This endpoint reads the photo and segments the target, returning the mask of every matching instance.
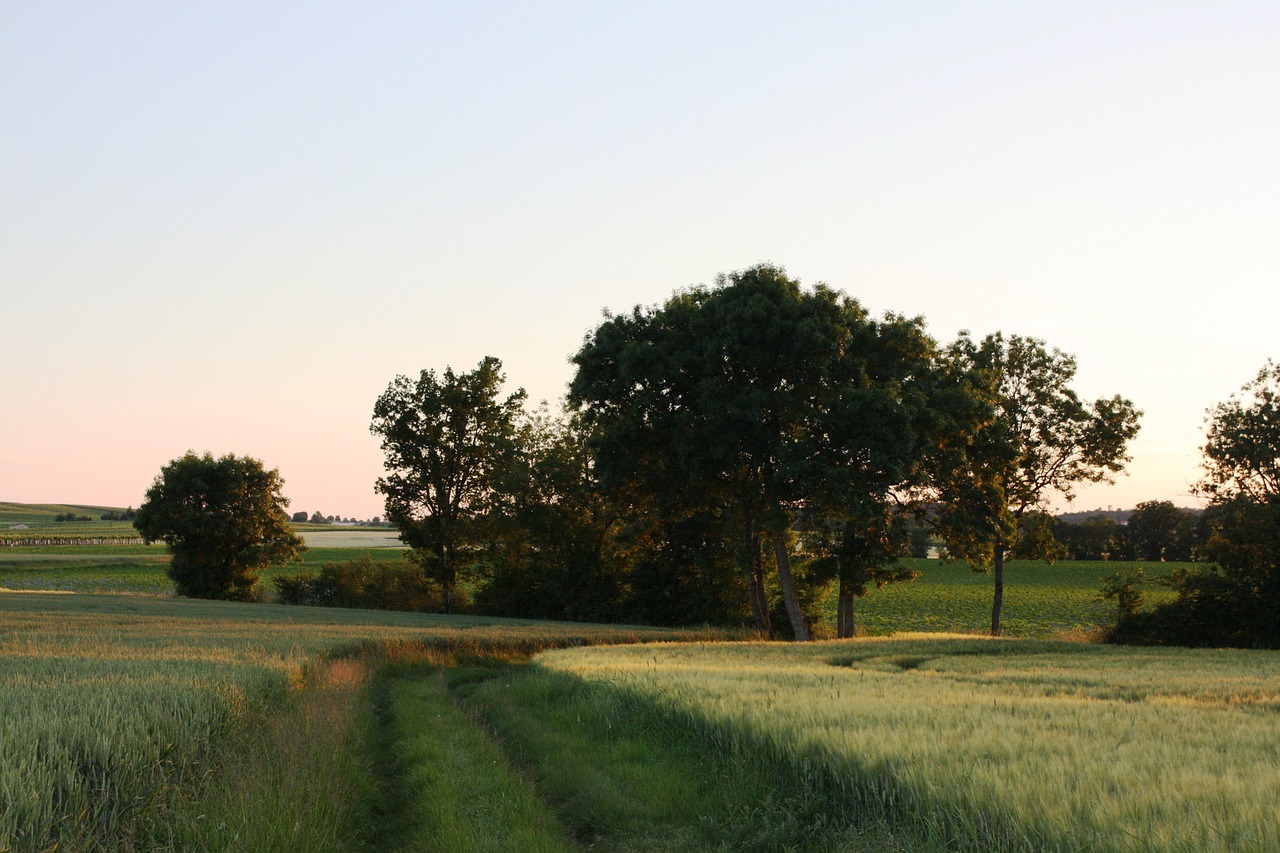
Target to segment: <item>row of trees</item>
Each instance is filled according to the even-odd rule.
[[[345,518],[331,515],[327,516],[319,511],[315,511],[309,514],[305,511],[299,511],[292,514],[290,519],[293,523],[328,524],[343,522],[350,523],[365,523],[377,525],[381,523],[380,517],[375,516],[367,522],[360,522],[354,517]]]
[[[839,581],[838,635],[852,634],[854,601],[871,588],[910,576],[895,559],[933,535],[954,555],[994,574],[991,632],[999,635],[1005,556],[1090,547],[1083,537],[1074,542],[1043,513],[1048,500],[1121,471],[1140,413],[1119,395],[1086,403],[1071,388],[1076,361],[1034,339],[995,333],[978,340],[965,333],[945,347],[926,335],[921,318],[871,317],[855,300],[820,285],[806,291],[776,267],[761,265],[676,294],[664,304],[605,318],[572,359],[577,368],[564,413],[526,412],[524,391],[504,395],[501,363],[487,357],[471,372],[397,377],[376,402],[371,430],[381,437],[387,473],[376,483],[393,521],[448,611],[469,605],[511,615],[669,623],[746,621],[766,636],[809,637],[807,604],[818,587]],[[1177,600],[1153,611],[1141,607],[1140,577],[1117,577],[1109,588],[1122,607],[1116,637],[1148,642],[1280,643],[1280,369],[1270,364],[1241,394],[1212,410],[1202,491],[1211,503],[1196,527],[1200,551],[1213,565],[1174,576]],[[277,476],[254,460],[188,455],[163,468],[135,522],[145,538],[169,541],[181,594],[225,597],[249,594],[256,566],[297,554]],[[1150,560],[1183,557],[1187,514],[1162,503],[1141,505],[1122,536],[1105,544]]]
[[[501,398],[501,364],[489,357],[470,373],[398,377],[376,403],[372,431],[382,437],[387,473],[376,485],[386,498],[387,512],[453,607],[466,572],[477,572],[481,601],[513,611],[557,598],[600,611],[623,603],[654,621],[656,611],[694,612],[689,596],[715,607],[742,600],[760,634],[809,638],[805,599],[820,582],[839,580],[839,635],[851,634],[853,601],[871,587],[905,576],[895,564],[914,508],[930,505],[933,529],[952,553],[995,575],[991,631],[1000,634],[1004,557],[1016,545],[1020,522],[1081,483],[1105,481],[1121,468],[1140,413],[1120,396],[1085,403],[1070,387],[1076,361],[1036,340],[996,333],[977,341],[965,333],[944,348],[926,334],[922,318],[873,317],[854,300],[821,284],[807,291],[777,267],[761,265],[673,295],[665,304],[610,317],[588,335],[577,355],[565,418],[523,418],[523,391]]]
[[[1110,515],[1101,512],[1075,521],[1065,517],[1036,514],[1024,518],[1020,527],[1015,556],[1031,559],[1189,561],[1201,558],[1214,513],[1179,507],[1169,501],[1147,501],[1138,504],[1128,515],[1123,525]]]

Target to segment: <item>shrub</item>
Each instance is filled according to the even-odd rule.
[[[423,612],[441,610],[439,592],[418,567],[406,561],[374,561],[367,552],[361,559],[324,565],[317,574],[307,573],[277,576],[274,581],[279,602],[287,604]]]

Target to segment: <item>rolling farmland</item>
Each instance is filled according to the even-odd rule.
[[[190,601],[172,597],[159,546],[65,546],[0,550],[0,587],[27,591],[0,595],[0,849],[373,850],[493,849],[914,851],[919,850],[1270,850],[1279,845],[1280,652],[1122,648],[1046,639],[1086,634],[1106,616],[1095,598],[1098,579],[1125,563],[1010,564],[1006,625],[1031,640],[920,633],[801,645],[709,642],[724,634],[369,611]],[[874,591],[858,602],[859,626],[874,635],[912,629],[981,631],[989,609],[990,579],[961,566],[919,561],[920,580]],[[349,560],[365,548],[332,547],[359,532],[313,532],[307,565]]]

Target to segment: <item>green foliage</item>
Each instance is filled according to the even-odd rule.
[[[476,604],[487,612],[511,616],[616,622],[622,614],[625,564],[614,542],[617,513],[598,488],[594,464],[587,446],[587,429],[579,417],[553,417],[544,403],[538,410],[521,418],[515,436],[516,454],[500,480],[489,542],[483,556],[489,574],[477,593]]]
[[[501,479],[515,456],[515,424],[526,396],[522,388],[501,401],[497,398],[504,380],[499,359],[486,356],[472,372],[456,374],[448,367],[440,378],[431,370],[422,371],[417,381],[398,375],[375,403],[371,432],[381,437],[387,474],[377,481],[376,489],[385,496],[387,518],[399,528],[401,539],[413,549],[427,575],[441,586],[445,611],[453,610],[460,583],[474,564],[476,552],[486,539],[485,525],[492,513]]]
[[[1145,596],[1141,588],[1146,579],[1142,567],[1132,569],[1125,569],[1103,578],[1099,599],[1105,601],[1113,601],[1115,605],[1117,622],[1133,619],[1143,606]]]
[[[1205,475],[1199,486],[1201,493],[1213,498],[1230,499],[1238,496],[1257,501],[1265,501],[1280,495],[1280,365],[1269,360],[1253,380],[1242,387],[1239,393],[1211,408],[1208,413],[1209,426],[1203,451]]]
[[[1203,464],[1205,473],[1197,489],[1212,501],[1203,518],[1209,532],[1202,553],[1215,565],[1180,574],[1173,584],[1178,597],[1148,613],[1133,614],[1118,621],[1114,636],[1123,642],[1280,648],[1280,366],[1270,362],[1236,395],[1210,409]]]
[[[1209,513],[1212,532],[1204,551],[1214,564],[1178,572],[1169,580],[1177,598],[1146,612],[1119,615],[1112,637],[1119,642],[1143,644],[1280,648],[1280,497],[1262,501],[1242,496],[1217,503]]]
[[[629,542],[631,559],[627,580],[628,595],[624,606],[628,619],[650,624],[685,626],[708,624],[744,627],[752,623],[746,579],[740,569],[742,557],[733,538],[734,522],[722,511],[707,509],[643,529],[643,537]]]
[[[180,595],[202,598],[249,599],[256,597],[259,575],[265,567],[295,559],[303,543],[291,530],[285,510],[289,501],[280,494],[284,483],[276,469],[266,471],[259,460],[229,454],[217,459],[207,452],[202,457],[190,452],[164,466],[147,492],[145,501],[138,509],[134,525],[146,542],[164,541],[173,556],[168,570]]]
[[[1038,559],[1050,562],[1066,558],[1068,554],[1066,546],[1060,541],[1055,532],[1059,526],[1049,513],[1041,511],[1027,512],[1020,520],[1016,539],[1009,556],[1020,559]],[[1101,557],[1079,558],[1077,559],[1097,559]]]
[[[940,443],[935,458],[934,482],[939,502],[936,515],[937,528],[951,555],[968,561],[979,569],[994,568],[996,581],[991,623],[992,635],[1000,635],[1003,585],[1002,569],[1005,553],[1016,544],[1019,522],[1027,513],[1042,509],[1053,493],[1070,500],[1079,483],[1108,482],[1126,463],[1125,447],[1137,433],[1139,413],[1129,401],[1117,396],[1085,405],[1070,386],[1076,371],[1075,358],[1034,339],[996,333],[976,342],[963,333],[947,352],[946,365],[961,390],[944,413],[952,423],[953,435]]]
[[[1197,543],[1197,515],[1194,511],[1179,508],[1169,501],[1148,501],[1137,504],[1125,525],[1125,534],[1133,559],[1146,560],[1160,560],[1164,559],[1184,561],[1192,559],[1194,547]]]
[[[357,560],[322,564],[317,574],[278,575],[272,579],[280,603],[284,604],[425,612],[441,610],[440,590],[428,580],[417,566],[407,561],[374,561],[367,553]]]
[[[625,505],[631,518],[661,526],[719,506],[728,512],[724,532],[737,541],[742,576],[758,631],[771,633],[762,547],[772,546],[779,593],[795,637],[808,636],[790,553],[793,519],[800,508],[838,518],[852,506],[882,508],[887,492],[907,480],[924,439],[921,422],[931,344],[918,321],[889,316],[878,323],[854,300],[819,285],[807,291],[777,267],[765,264],[718,278],[715,288],[699,287],[676,293],[662,306],[611,317],[591,333],[574,359],[577,369],[568,397],[590,426],[602,486]]]
[[[1076,524],[1060,522],[1054,525],[1054,536],[1061,544],[1067,558],[1075,560],[1094,560],[1127,559],[1131,551],[1126,529],[1107,515],[1097,513]]]

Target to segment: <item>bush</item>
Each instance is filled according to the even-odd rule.
[[[361,559],[324,565],[318,574],[307,573],[277,576],[273,581],[279,602],[286,604],[423,612],[442,610],[439,592],[417,566],[405,561],[375,561],[366,553]]]

